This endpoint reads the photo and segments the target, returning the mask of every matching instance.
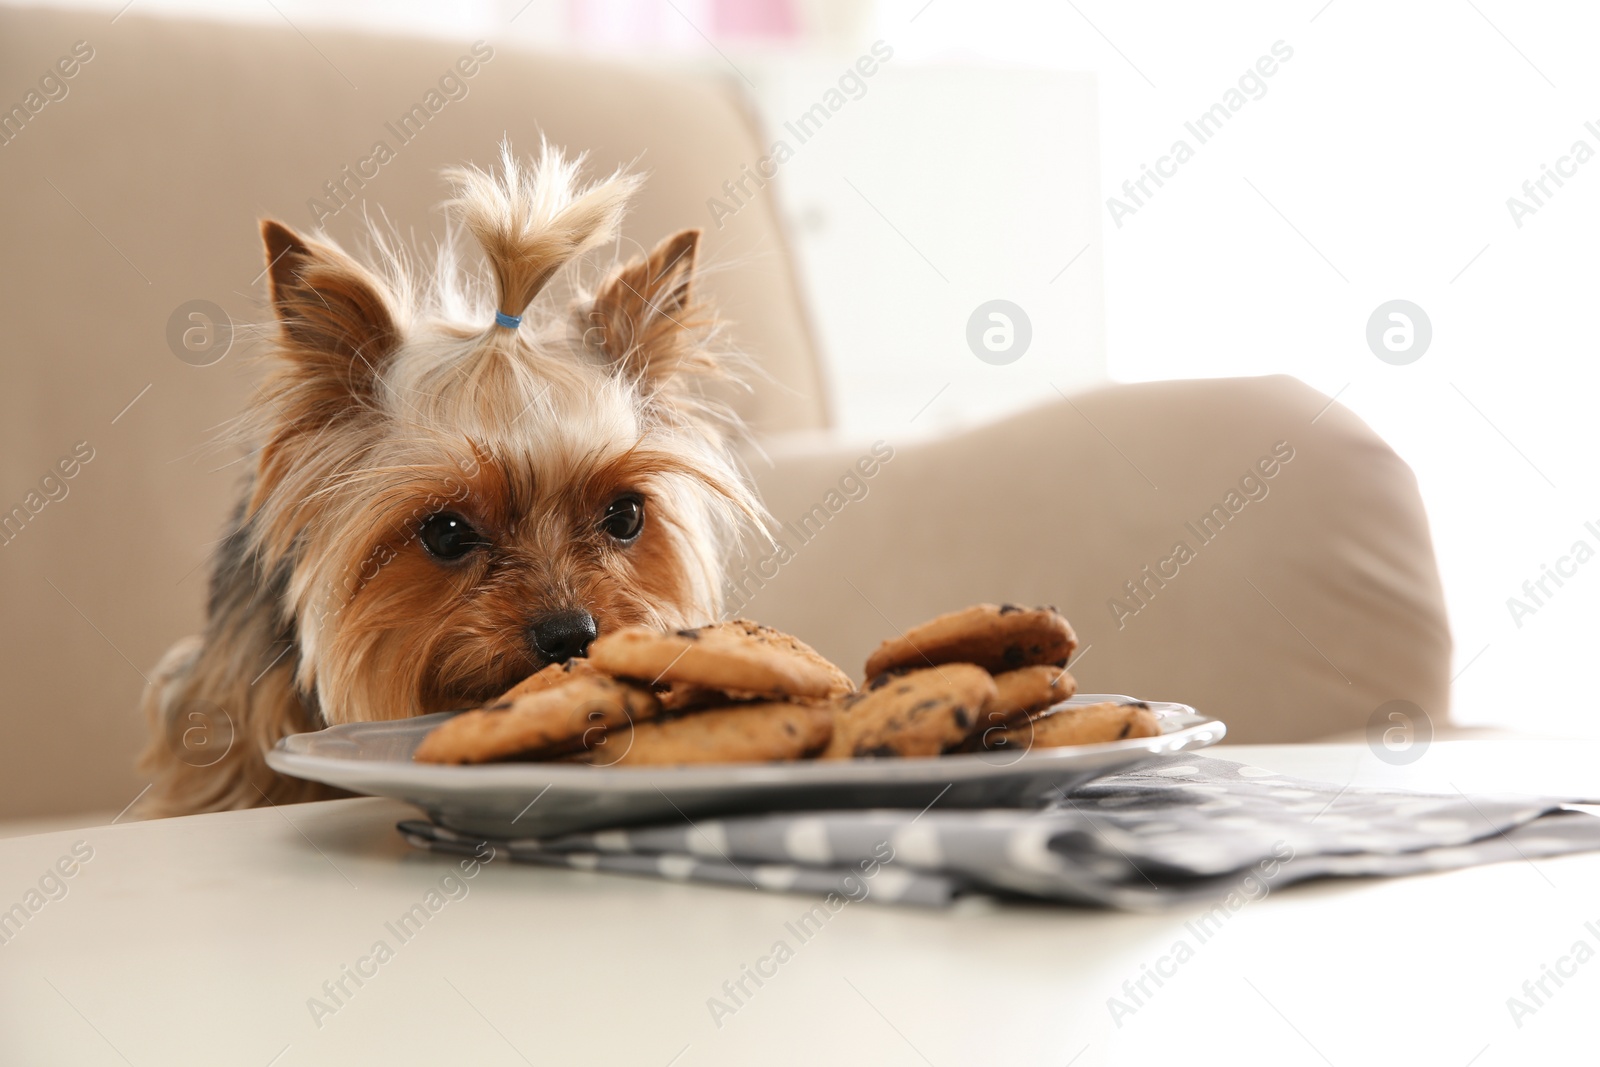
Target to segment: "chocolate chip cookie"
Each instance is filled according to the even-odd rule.
[[[653,718],[659,713],[659,703],[650,690],[595,673],[576,673],[566,681],[485,709],[466,711],[440,724],[425,737],[413,756],[417,761],[436,763],[479,763],[516,756],[541,758],[584,747],[610,731]]]
[[[594,676],[600,673],[585,658],[574,658],[562,663],[552,663],[524,679],[485,707],[494,707],[532,693],[540,692],[563,684],[574,677],[585,675]]]
[[[1064,667],[1078,643],[1068,621],[1051,607],[1025,608],[1012,605],[981,604],[942,615],[883,642],[866,661],[866,675],[870,680],[889,670],[910,669],[956,662],[975,664],[997,674],[1028,666],[1053,664]]]
[[[815,754],[827,745],[832,734],[834,713],[831,705],[782,702],[745,704],[697,712],[683,717],[636,723],[633,727],[609,731],[602,741],[574,759],[596,766],[641,766],[712,763],[763,762],[801,759]]]
[[[845,697],[836,704],[833,738],[823,758],[934,756],[963,741],[977,724],[983,707],[996,696],[996,685],[986,670],[970,664],[953,663],[897,675],[882,674],[861,691]]]
[[[635,679],[649,684],[684,683],[738,698],[827,698],[841,696],[853,690],[853,683],[844,672],[795,637],[748,620],[737,619],[696,628],[664,633],[644,628],[628,628],[600,636],[587,650],[592,665],[609,674]]]
[[[992,675],[998,693],[984,707],[975,726],[958,750],[964,752],[984,749],[990,736],[1020,723],[1055,704],[1070,698],[1076,690],[1076,680],[1064,669],[1052,665],[1027,667]]]
[[[1000,730],[989,730],[986,737],[985,748],[1046,748],[1100,743],[1131,738],[1158,736],[1161,732],[1159,721],[1148,705],[1141,702],[1125,703],[1104,702],[1096,704],[1062,708],[1038,718]]]
[[[1052,665],[1025,667],[992,675],[997,691],[996,697],[985,706],[985,718],[993,717],[992,721],[1010,721],[1070,698],[1076,690],[1076,680],[1064,669]]]

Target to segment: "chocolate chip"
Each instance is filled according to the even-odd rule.
[[[1025,609],[1010,603],[1001,605],[998,613],[1003,616],[1012,613],[1023,612]]]
[[[1131,728],[1131,721],[1124,723],[1123,727],[1118,737],[1119,740],[1126,738]]]
[[[693,629],[677,630],[675,635],[691,640],[698,640],[700,635],[698,630]]]
[[[967,708],[958,706],[954,711],[954,718],[958,726],[964,729],[969,728],[972,722],[971,715]]]
[[[1013,669],[1023,666],[1026,660],[1025,652],[1020,646],[1013,644],[1005,647],[1002,654],[1003,661],[1006,666]]]
[[[857,748],[854,755],[858,757],[879,757],[894,758],[900,754],[887,744],[883,744],[869,748]]]

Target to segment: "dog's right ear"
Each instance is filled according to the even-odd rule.
[[[380,366],[396,347],[399,331],[384,287],[378,279],[331,243],[305,238],[280,222],[263,220],[261,230],[266,253],[270,296],[281,328],[274,371],[261,386],[270,403],[260,407],[272,424],[262,431],[256,483],[246,511],[252,517],[291,472],[315,469],[296,446],[296,442],[316,442],[322,429],[374,403]]]
[[[302,237],[289,227],[274,220],[262,220],[261,232],[266,254],[270,296],[289,351],[285,353],[311,373],[321,372],[355,392],[370,382],[381,359],[390,354],[398,338],[395,318],[381,281],[332,244]]]

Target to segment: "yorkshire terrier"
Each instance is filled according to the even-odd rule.
[[[489,270],[465,273],[449,240],[431,271],[420,271],[394,238],[377,233],[366,265],[324,237],[305,237],[276,221],[261,223],[275,323],[265,383],[238,428],[253,451],[253,469],[214,562],[204,634],[180,640],[162,659],[144,702],[152,736],[140,764],[154,776],[145,812],[179,814],[336,796],[323,787],[275,775],[262,757],[282,736],[335,724],[401,718],[484,703],[540,667],[581,655],[598,634],[634,623],[674,629],[713,620],[720,612],[726,556],[746,526],[761,521],[761,508],[733,453],[737,424],[703,389],[707,379],[730,376],[731,359],[712,311],[695,294],[698,229],[679,232],[587,286],[573,278],[567,297],[534,302],[564,268],[610,242],[641,179],[621,173],[585,186],[577,161],[546,145],[536,163],[520,162],[503,146],[499,173],[468,167],[447,171],[457,196],[446,204],[481,246]]]

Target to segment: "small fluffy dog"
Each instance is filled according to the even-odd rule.
[[[482,703],[545,664],[581,655],[597,634],[632,623],[675,628],[709,621],[720,613],[725,558],[745,525],[761,522],[760,506],[731,452],[734,423],[702,390],[704,380],[729,373],[713,316],[692,287],[700,231],[684,230],[609,272],[592,290],[574,285],[567,306],[529,310],[564,265],[611,241],[639,179],[621,174],[585,187],[576,162],[546,145],[537,164],[521,164],[503,147],[501,172],[455,168],[453,209],[482,248],[494,284],[462,275],[449,241],[426,280],[392,239],[378,235],[372,265],[271,220],[261,224],[276,322],[269,375],[240,428],[254,449],[254,468],[214,564],[205,632],[178,642],[163,658],[144,705],[153,736],[141,763],[156,778],[145,809],[152,814],[188,813],[315,798],[329,791],[272,773],[262,755],[285,735],[342,723],[399,718]]]

